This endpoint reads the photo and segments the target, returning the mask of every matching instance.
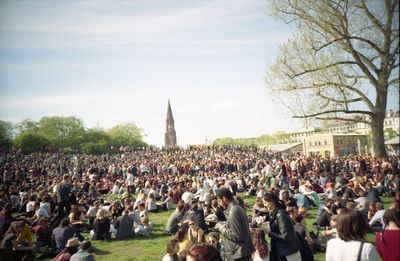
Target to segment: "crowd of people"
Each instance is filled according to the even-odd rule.
[[[58,260],[94,260],[90,240],[84,238],[81,233],[88,233],[91,240],[122,240],[138,236],[150,237],[154,232],[150,212],[173,210],[165,226],[164,236],[169,237],[164,260],[312,260],[315,251],[325,251],[321,238],[326,238],[326,260],[399,260],[399,254],[395,251],[400,243],[399,174],[399,158],[395,156],[380,158],[364,155],[326,158],[319,155],[305,156],[298,154],[283,154],[252,146],[190,146],[186,148],[163,149],[152,147],[135,150],[125,149],[118,154],[94,155],[51,153],[37,153],[24,156],[18,149],[0,153],[0,236],[2,240],[0,254],[13,260],[31,260],[39,249],[44,256],[51,256]],[[305,221],[311,207],[317,209],[317,216],[313,225],[317,232],[308,231]],[[376,232],[376,245],[365,242],[366,232]],[[243,199],[243,195],[256,198],[254,205],[249,207]],[[381,196],[394,198],[389,208],[385,208]],[[246,213],[246,208],[252,208],[252,216]],[[36,242],[32,242],[32,233],[36,234]]]

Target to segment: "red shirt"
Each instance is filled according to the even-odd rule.
[[[389,230],[385,229],[383,235],[385,243],[384,245],[382,242],[382,232],[376,233],[375,244],[376,242],[376,247],[380,256],[381,256],[383,261],[400,261],[400,230]]]

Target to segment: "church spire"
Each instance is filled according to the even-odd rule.
[[[174,120],[170,103],[170,100],[168,100],[167,116],[166,120],[166,124],[165,143],[165,147],[168,148],[174,147],[177,146],[177,142],[175,129],[174,124]]]
[[[167,120],[167,124],[168,126],[168,122],[174,123],[174,120],[171,107],[169,98],[168,100],[168,104],[167,115],[166,122]]]

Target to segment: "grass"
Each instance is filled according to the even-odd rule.
[[[112,240],[111,242],[96,241],[92,241],[93,249],[96,256],[96,260],[103,261],[117,261],[121,260],[132,261],[151,261],[162,260],[169,237],[162,234],[169,216],[174,211],[165,211],[157,213],[150,213],[149,216],[150,221],[154,224],[154,234],[149,237],[135,237],[132,239],[121,241]],[[312,230],[311,225],[315,220],[317,209],[313,208],[308,212],[309,214],[306,219],[308,230]],[[251,214],[251,208],[255,202],[255,197],[243,196],[244,201],[248,204],[249,208],[247,209],[247,213]],[[318,253],[314,255],[315,261],[321,261],[325,260],[325,253]],[[367,236],[367,241],[374,243],[374,234],[370,233]],[[391,198],[383,198],[386,209],[391,202]],[[88,233],[83,236],[89,237]],[[49,261],[53,259],[45,259]]]

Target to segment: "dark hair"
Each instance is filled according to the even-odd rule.
[[[382,218],[386,226],[388,225],[390,221],[395,223],[397,227],[399,227],[400,229],[400,210],[398,209],[387,209],[389,210],[385,210],[385,212]]]
[[[340,238],[341,239],[347,242],[353,240],[357,241],[361,241],[365,239],[365,236],[369,230],[369,226],[367,222],[361,212],[357,210],[347,209],[342,209],[340,213],[337,218],[337,231]]]
[[[218,198],[222,199],[224,196],[227,200],[232,201],[234,199],[233,196],[232,192],[227,188],[222,188],[218,191],[217,195],[217,199]]]
[[[86,240],[82,242],[81,241],[80,248],[83,250],[90,250],[91,246],[91,242],[90,241],[86,241]]]
[[[171,254],[174,260],[177,260],[178,258],[177,253],[173,253],[173,251],[175,247],[178,243],[179,242],[175,239],[170,239],[167,244],[166,251],[167,254]]]
[[[184,211],[185,206],[183,202],[179,202],[177,206],[178,211],[181,212],[182,212],[183,209]]]
[[[69,218],[62,218],[60,222],[60,226],[63,227],[68,226],[70,223]]]
[[[400,227],[400,210],[398,209],[389,209],[387,210],[386,210],[382,218],[384,223],[385,223],[385,226],[388,226],[390,221],[395,223],[397,227]],[[381,240],[382,244],[385,244],[386,242],[385,238],[384,240],[384,235],[385,229],[384,229],[381,234]]]
[[[188,230],[187,231],[187,227],[183,226],[182,228],[181,226],[175,234],[174,240],[175,239],[180,242],[183,241],[184,238]]]
[[[285,209],[285,205],[279,198],[275,193],[268,192],[267,194],[266,192],[263,198],[264,201],[271,202],[278,208],[280,208]]]
[[[265,239],[265,232],[262,230],[260,230],[256,229],[253,235],[253,244],[255,248],[259,253],[260,257],[263,259],[268,256],[268,245]]]
[[[187,255],[192,257],[194,260],[199,261],[222,261],[222,259],[218,251],[213,247],[209,244],[204,243],[200,243],[198,244],[194,244],[188,251]]]

